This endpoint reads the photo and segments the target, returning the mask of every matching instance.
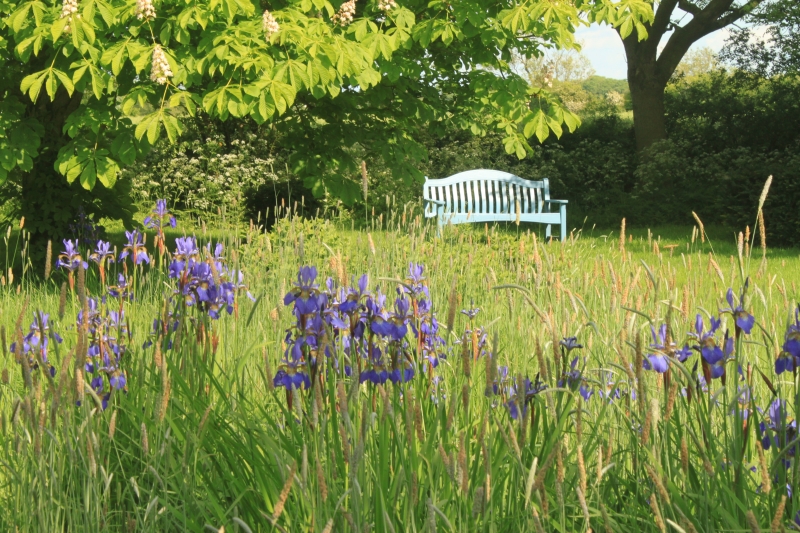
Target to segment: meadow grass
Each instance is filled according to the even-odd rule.
[[[173,292],[179,283],[167,274],[169,256],[159,254],[149,233],[150,267],[108,265],[108,285],[123,271],[135,295],[131,302],[107,297],[94,263],[60,303],[67,274],[56,270],[46,282],[31,274],[45,269],[39,264],[0,289],[0,323],[4,331],[0,393],[0,529],[4,531],[457,531],[780,531],[791,528],[800,503],[787,487],[798,486],[793,417],[799,407],[797,374],[774,372],[799,297],[800,259],[796,250],[762,251],[755,238],[739,256],[734,235],[693,236],[691,227],[632,232],[575,231],[566,243],[543,243],[537,227],[466,225],[446,228],[441,238],[418,217],[398,212],[360,231],[345,223],[285,215],[269,233],[256,225],[194,229],[200,243],[223,241],[227,270],[242,270],[255,303],[238,291],[231,311],[215,319]],[[375,345],[403,349],[415,373],[409,382],[359,383],[357,375],[369,362],[345,355],[344,331],[328,323],[314,338],[332,353],[313,366],[308,348],[303,353],[312,388],[290,391],[273,383],[287,347],[301,335],[291,328],[300,320],[284,302],[302,265],[316,265],[322,290],[329,275],[336,285],[354,287],[360,274],[368,274],[368,291],[387,293],[386,313],[394,313],[395,289],[414,285],[408,263],[424,264],[424,277],[444,344],[432,344],[438,367],[424,363],[420,325],[432,323],[422,312],[410,314],[406,348],[377,340]],[[651,328],[667,323],[669,337],[682,348],[700,313],[708,329],[709,315],[720,316],[729,286],[738,295],[749,277],[744,308],[757,319],[751,334],[738,333],[732,315],[724,315],[714,342],[724,347],[723,331],[736,338],[722,378],[707,381],[697,350],[683,364],[671,358],[667,374],[642,368],[652,350]],[[108,330],[125,351],[100,392],[92,388],[85,365],[98,338],[78,315],[90,313],[89,297],[98,299],[99,320],[121,307],[126,319]],[[33,349],[31,359],[8,350],[39,311],[49,314],[49,329],[64,338],[60,344],[51,336],[47,365]],[[127,391],[115,390],[104,404],[110,377],[124,371]],[[777,397],[787,401],[780,420],[768,408]],[[573,336],[582,347],[570,349],[560,343]],[[480,308],[473,319],[458,311]]]

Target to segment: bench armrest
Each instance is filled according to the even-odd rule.
[[[441,206],[445,206],[447,204],[443,201],[439,201],[431,199],[423,198],[423,201],[431,203],[437,205]]]
[[[568,204],[568,200],[556,200],[550,199],[552,200],[545,200],[545,202],[549,203],[560,204],[564,205]]]

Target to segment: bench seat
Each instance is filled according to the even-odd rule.
[[[547,238],[551,238],[551,225],[560,225],[560,237],[563,242],[566,238],[566,210],[567,200],[550,200],[549,189],[549,182],[546,178],[540,181],[525,180],[509,173],[495,170],[478,169],[459,173],[446,178],[430,180],[426,177],[423,187],[424,213],[427,218],[437,218],[439,230],[446,224],[456,224],[472,222],[514,222],[518,219],[522,222],[533,222],[546,224],[545,233]]]

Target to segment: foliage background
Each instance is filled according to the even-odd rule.
[[[703,52],[689,57],[669,87],[666,95],[669,140],[658,144],[645,154],[637,155],[624,83],[593,75],[583,80],[553,80],[553,92],[569,94],[579,104],[584,124],[574,133],[534,146],[526,160],[504,153],[502,131],[490,131],[479,137],[452,124],[442,132],[417,131],[412,137],[428,154],[418,165],[424,175],[435,178],[474,168],[493,168],[508,171],[529,179],[550,178],[554,197],[569,199],[570,226],[616,227],[623,216],[629,225],[641,227],[690,222],[693,210],[707,223],[737,228],[752,223],[750,210],[767,176],[774,175],[773,188],[764,207],[769,243],[789,247],[800,240],[800,137],[800,79],[791,75],[766,78],[741,71],[730,72],[715,67],[716,59]],[[144,204],[159,196],[173,199],[176,208],[202,216],[224,208],[246,219],[256,219],[282,202],[300,202],[308,215],[319,209],[333,209],[359,222],[364,220],[365,204],[362,198],[346,209],[329,193],[317,199],[288,165],[298,147],[265,126],[245,122],[229,125],[200,116],[177,145],[159,144],[145,160],[125,171],[123,181],[130,180],[134,201]],[[417,181],[405,182],[393,179],[391,169],[378,157],[357,143],[347,151],[349,159],[366,161],[368,170],[367,212],[386,213],[389,206],[420,202],[420,187]],[[362,178],[356,168],[349,179],[355,186]],[[613,91],[622,98],[608,98]],[[549,68],[541,61],[539,69]]]

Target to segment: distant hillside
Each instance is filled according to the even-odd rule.
[[[619,80],[596,75],[594,75],[586,79],[581,85],[584,90],[598,97],[603,98],[609,92],[614,91],[627,96],[629,92],[628,84],[626,80]]]

